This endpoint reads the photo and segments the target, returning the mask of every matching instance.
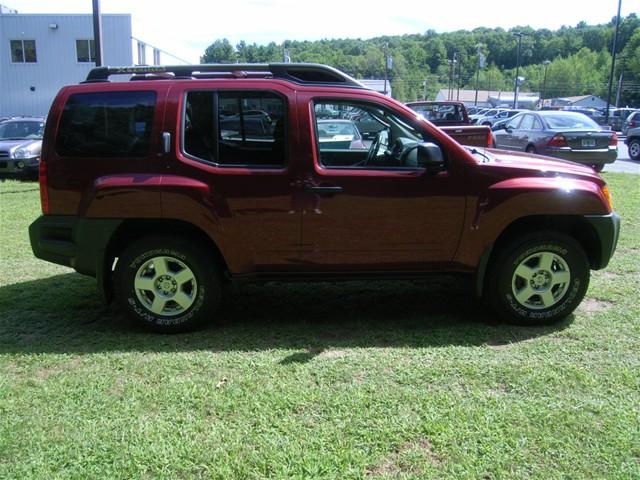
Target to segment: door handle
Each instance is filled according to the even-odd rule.
[[[170,153],[171,145],[171,134],[168,132],[163,132],[162,135],[162,139],[163,153],[167,154]]]
[[[305,185],[304,187],[306,191],[321,194],[335,194],[343,192],[343,188],[339,186],[331,185],[330,186],[326,185],[318,185],[320,186],[312,185]]]

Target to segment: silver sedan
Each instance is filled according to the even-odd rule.
[[[515,116],[500,130],[494,131],[495,147],[502,149],[524,151],[558,158],[592,166],[597,171],[601,171],[605,164],[614,162],[617,156],[617,148],[618,138],[614,131],[604,130],[594,121],[585,115],[580,113],[561,111],[540,111],[521,113]]]

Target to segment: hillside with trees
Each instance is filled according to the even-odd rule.
[[[519,27],[508,30],[500,28],[480,28],[441,33],[430,30],[425,33],[399,36],[383,36],[370,39],[330,39],[315,41],[285,41],[281,44],[271,43],[267,45],[248,44],[243,41],[234,46],[226,39],[216,39],[205,51],[201,63],[257,63],[282,61],[285,49],[292,62],[313,62],[331,65],[358,78],[383,78],[385,71],[385,50],[393,60],[390,77],[394,97],[402,101],[421,99],[426,95],[432,99],[440,88],[447,88],[451,75],[450,61],[455,55],[459,62],[454,75],[461,88],[475,89],[479,52],[486,57],[486,66],[479,71],[479,89],[512,91],[516,61],[518,37],[513,33],[523,31],[520,61],[520,76],[526,77],[521,89],[541,93],[544,87],[546,97],[594,94],[605,97],[610,73],[611,55],[615,24],[614,18],[609,24],[591,25],[582,22],[574,27],[562,27],[556,31]],[[614,79],[612,102],[615,102],[620,71],[624,72],[619,105],[640,105],[640,19],[635,13],[621,19],[617,48],[618,58]],[[544,79],[545,68],[547,72],[546,85]]]

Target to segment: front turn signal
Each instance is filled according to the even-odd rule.
[[[613,201],[612,196],[609,189],[607,185],[604,185],[601,189],[603,195],[609,207],[609,211],[613,211]]]

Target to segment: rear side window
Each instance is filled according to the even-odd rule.
[[[157,93],[148,91],[136,91],[134,92],[111,92],[83,93],[71,95],[66,103],[61,119],[56,142],[56,151],[60,156],[77,157],[108,157],[113,158],[136,157],[146,157],[149,151]]]

